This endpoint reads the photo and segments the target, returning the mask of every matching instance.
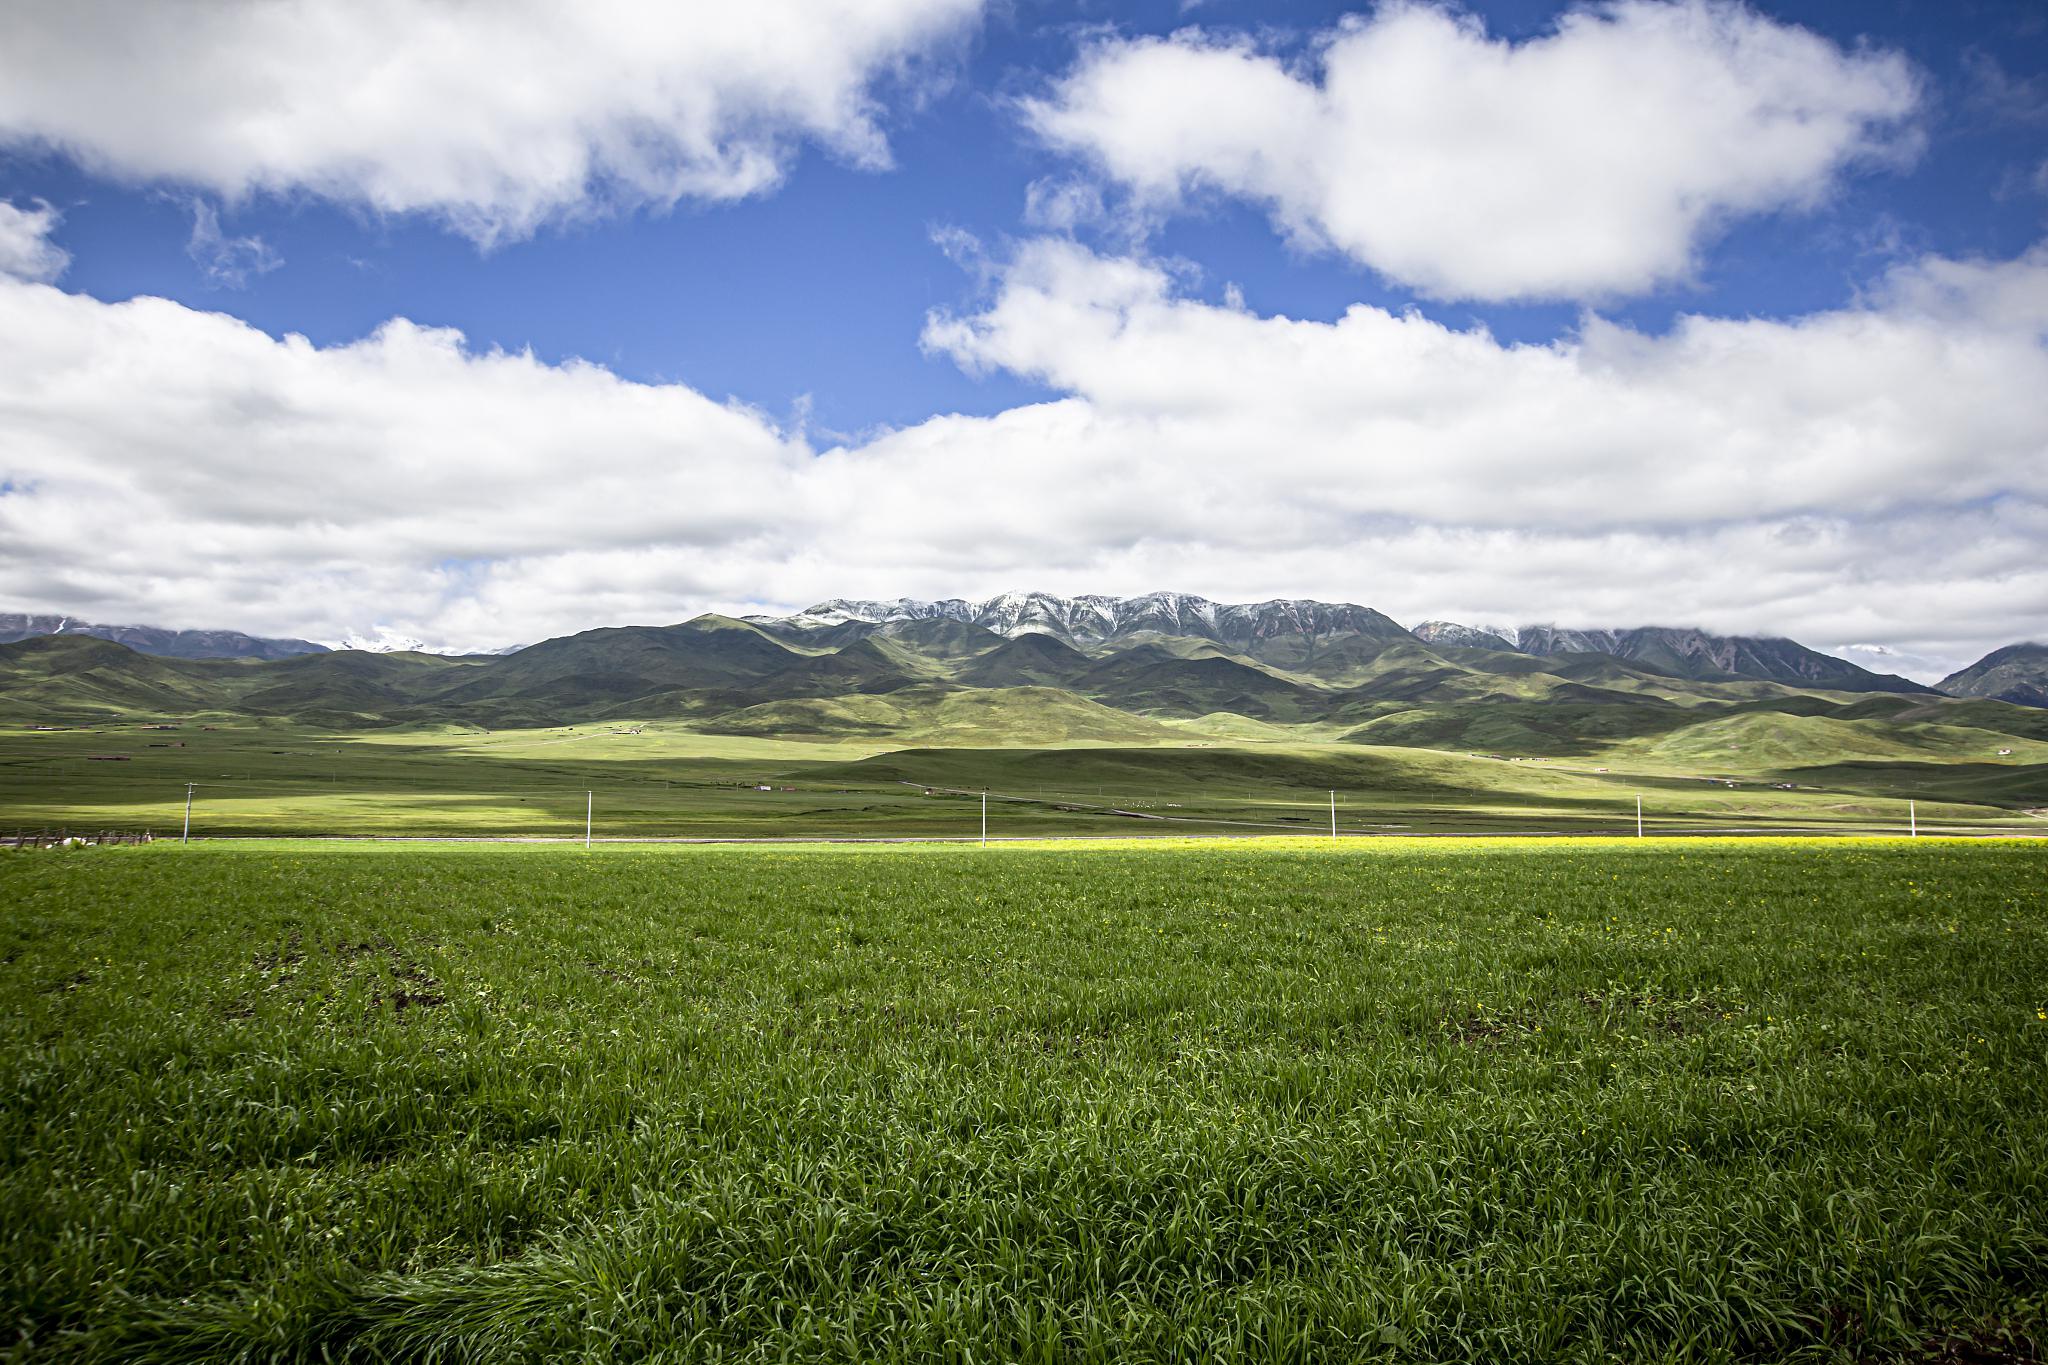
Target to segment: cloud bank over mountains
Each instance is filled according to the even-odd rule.
[[[2048,443],[2048,251],[2001,263],[1925,260],[1895,272],[1864,306],[1782,322],[1689,318],[1661,337],[1591,318],[1578,336],[1536,347],[1363,306],[1330,323],[1269,317],[1185,297],[1163,266],[1042,238],[1022,246],[980,310],[932,316],[924,341],[936,353],[1041,379],[1065,396],[986,417],[940,416],[853,447],[815,448],[758,412],[675,385],[634,384],[600,366],[467,348],[459,334],[395,321],[354,344],[323,348],[156,298],[112,305],[29,282],[0,284],[0,406],[12,415],[0,519],[0,577],[28,607],[337,638],[373,620],[428,640],[487,648],[609,621],[664,620],[701,605],[791,607],[843,593],[973,594],[1019,584],[1116,592],[1223,584],[1239,597],[1329,595],[1403,615],[1533,619],[1570,610],[1581,624],[1664,620],[1822,641],[1878,638],[1946,662],[1997,639],[2047,631]]]

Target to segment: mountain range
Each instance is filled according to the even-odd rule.
[[[1588,754],[1622,743],[1759,757],[1776,744],[1826,758],[1904,759],[1934,751],[1999,765],[2048,741],[2048,713],[2035,698],[2048,651],[2033,645],[1999,652],[1959,685],[1980,689],[1954,697],[1783,642],[1650,629],[1588,638],[1527,630],[1478,647],[1445,630],[1425,639],[1366,607],[1295,601],[1233,606],[1177,595],[1069,599],[1020,594],[979,602],[827,602],[790,617],[701,617],[673,626],[596,628],[495,657],[339,650],[267,659],[162,657],[72,630],[0,644],[0,720],[23,725],[216,714],[279,718],[335,732],[431,724],[523,729],[596,721],[665,720],[702,733],[789,738],[855,738],[934,747],[1188,742],[1204,736],[1543,755]]]
[[[118,642],[145,654],[175,658],[235,658],[276,659],[327,652],[329,647],[305,640],[255,637],[231,630],[175,630],[146,626],[107,625],[85,622],[69,616],[0,613],[0,644],[36,637],[65,635],[90,637]]]
[[[960,621],[1007,636],[1041,632],[1085,648],[1163,637],[1202,639],[1267,664],[1290,668],[1314,665],[1332,652],[1356,651],[1353,640],[1379,644],[1414,639],[1433,644],[1550,657],[1569,654],[1601,654],[1688,678],[1747,677],[1849,690],[1917,692],[1929,689],[1894,675],[1876,673],[1785,639],[1717,636],[1695,629],[1650,627],[1627,630],[1567,630],[1543,625],[1508,629],[1432,621],[1411,630],[1369,607],[1286,598],[1253,604],[1220,604],[1197,596],[1159,592],[1132,598],[1009,593],[978,602],[959,599],[874,601],[833,599],[790,617],[746,617],[768,630],[799,633],[847,626],[934,619]]]
[[[917,620],[952,620],[1011,637],[1032,633],[1048,634],[1084,648],[1163,636],[1202,639],[1277,664],[1303,663],[1332,642],[1353,637],[1384,641],[1409,638],[1408,630],[1372,608],[1304,600],[1276,600],[1255,604],[1220,604],[1192,595],[1162,592],[1127,598],[1093,595],[1064,597],[1041,593],[1007,593],[978,602],[960,599],[873,601],[833,599],[786,618],[756,616],[745,619],[773,630],[802,632],[847,625],[874,625]]]
[[[1477,627],[1433,620],[1411,630],[1368,606],[1298,600],[1229,605],[1174,592],[1128,598],[1015,593],[982,600],[830,600],[790,616],[702,617],[675,626],[598,628],[491,657],[345,649],[238,634],[87,625],[59,617],[0,617],[0,686],[0,706],[13,713],[202,710],[293,716],[340,728],[454,719],[492,725],[551,724],[598,717],[673,716],[736,734],[889,733],[927,728],[970,711],[1019,706],[1052,732],[1105,734],[1218,714],[1270,725],[1314,726],[1361,742],[1482,744],[1492,748],[1558,749],[1603,735],[1652,732],[1677,720],[1673,708],[1855,706],[1856,695],[1890,694],[1913,706],[1941,705],[1944,694],[1968,701],[2048,707],[2048,647],[2012,645],[1931,688],[1780,639],[1719,636],[1691,629],[1649,627],[1622,631]]]

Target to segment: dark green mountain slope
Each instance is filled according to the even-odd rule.
[[[1698,630],[1647,628],[1625,632],[1616,656],[1634,663],[1664,668],[1679,676],[1694,678],[1721,676],[1746,677],[1847,691],[1922,692],[1932,690],[1890,674],[1875,674],[1849,662],[1815,651],[1786,638],[1714,637]]]
[[[325,653],[327,647],[302,639],[253,637],[233,630],[178,630],[147,626],[94,624],[66,616],[0,613],[0,644],[44,636],[89,637],[113,641],[143,653],[162,657],[193,659],[232,658],[276,659]]]
[[[1544,658],[1566,655],[1600,655],[1622,660],[1631,667],[1689,679],[1745,678],[1842,691],[1924,692],[1932,690],[1895,675],[1873,673],[1847,661],[1782,638],[1722,636],[1691,628],[1648,627],[1626,630],[1561,630],[1549,627],[1525,627],[1513,633],[1517,651]],[[1442,630],[1448,623],[1431,623]]]
[[[1314,719],[1329,709],[1329,695],[1224,657],[1184,658],[1157,644],[1143,644],[1109,654],[1074,681],[1075,690],[1121,709],[1193,718],[1221,712],[1283,722]]]
[[[373,653],[361,651],[340,651],[285,660],[262,668],[245,670],[241,681],[246,685],[231,708],[251,713],[338,722],[346,717],[394,719],[415,711],[460,682],[468,671],[487,666],[479,661],[413,653]]]
[[[2019,643],[1996,650],[1969,667],[1942,680],[1938,690],[1953,696],[1993,699],[2031,707],[2048,707],[2048,645],[2036,643]]]
[[[603,628],[547,641],[486,664],[440,699],[447,704],[495,700],[536,700],[571,706],[579,696],[608,703],[673,688],[720,688],[757,681],[791,668],[810,656],[792,649],[750,624],[707,615],[675,626]]]
[[[64,717],[93,712],[178,713],[215,709],[229,703],[242,690],[234,685],[241,666],[232,663],[207,666],[143,655],[123,645],[90,636],[34,636],[0,646],[0,684],[9,710],[18,718]]]
[[[766,697],[832,696],[845,694],[890,692],[941,676],[937,668],[921,667],[916,655],[870,637],[833,652],[800,658],[755,681],[749,690]]]
[[[928,657],[939,659],[965,659],[984,654],[1002,644],[1006,638],[982,627],[946,619],[889,622],[875,629],[874,635],[898,643]]]
[[[877,622],[850,620],[827,625],[806,625],[787,619],[763,617],[744,622],[768,635],[800,649],[828,650],[839,649],[862,640],[875,638],[897,642],[931,658],[964,659],[982,654],[1002,644],[1006,638],[984,627],[947,617],[938,617]]]
[[[1034,632],[1006,640],[962,666],[957,673],[958,680],[974,686],[999,687],[1026,685],[1066,686],[1089,672],[1096,662],[1087,655],[1051,635]]]

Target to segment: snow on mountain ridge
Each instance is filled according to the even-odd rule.
[[[1375,610],[1350,604],[1288,599],[1228,605],[1190,594],[1155,592],[1127,598],[1093,594],[1066,597],[1040,592],[1008,592],[978,601],[947,599],[937,601],[829,599],[788,617],[752,616],[750,622],[777,627],[808,629],[858,622],[871,624],[943,618],[983,628],[1008,637],[1043,632],[1083,648],[1151,635],[1205,638],[1231,650],[1261,656],[1266,641],[1293,640],[1282,652],[1308,658],[1327,641],[1355,635],[1387,640],[1407,638],[1406,629]]]
[[[1650,669],[1687,676],[1738,676],[1862,690],[1920,690],[1917,685],[1888,674],[1875,674],[1837,656],[1823,654],[1787,639],[1715,635],[1700,629],[1647,626],[1625,630],[1561,628],[1549,625],[1473,626],[1442,620],[1427,621],[1410,631],[1370,607],[1299,599],[1274,599],[1258,603],[1226,604],[1187,594],[1156,592],[1128,598],[1093,595],[1067,597],[1035,592],[1012,592],[981,600],[827,601],[789,618],[748,618],[768,625],[805,627],[861,621],[873,624],[940,617],[982,627],[1008,637],[1042,631],[1084,649],[1153,635],[1204,638],[1234,652],[1291,668],[1314,658],[1327,646],[1352,636],[1391,643],[1413,639],[1442,646],[1509,651],[1540,657],[1568,654],[1606,654]]]
[[[426,652],[425,642],[413,637],[404,636],[383,627],[373,627],[373,633],[368,636],[350,632],[340,643],[339,648],[346,650],[383,653],[398,652]]]
[[[402,634],[388,627],[377,625],[367,635],[350,633],[337,645],[338,649],[380,653],[407,652],[454,656],[482,653],[494,655],[505,655],[518,652],[521,645],[485,651],[470,650],[442,645],[430,645],[415,637]]]
[[[1450,621],[1430,620],[1413,627],[1412,634],[1427,643],[1476,648],[1518,650],[1520,632],[1515,628],[1490,625],[1466,625]]]

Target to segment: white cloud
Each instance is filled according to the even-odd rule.
[[[1896,274],[1867,305],[1784,322],[1687,317],[1659,338],[1589,317],[1577,337],[1549,345],[1503,345],[1483,330],[1453,330],[1423,317],[1356,305],[1333,324],[1269,317],[1181,298],[1166,270],[1131,258],[1104,259],[1068,242],[1040,241],[1023,249],[984,312],[932,320],[926,343],[970,365],[1027,374],[1088,404],[1090,438],[1124,443],[1090,452],[1105,466],[1138,456],[1211,474],[1254,461],[1259,477],[1327,520],[1376,516],[1490,527],[1612,528],[1835,514],[1873,517],[2012,494],[2048,500],[2048,411],[2026,397],[2048,385],[2041,329],[2048,320],[2048,249],[2002,265],[1927,262]]]
[[[1920,102],[1917,76],[1901,56],[1845,49],[1725,0],[1616,0],[1567,11],[1551,33],[1517,44],[1490,38],[1479,21],[1435,5],[1392,0],[1324,35],[1313,69],[1294,69],[1243,40],[1191,30],[1171,37],[1100,42],[1045,98],[1025,102],[1027,122],[1052,145],[1080,153],[1151,212],[1171,211],[1207,190],[1266,204],[1279,228],[1303,244],[1331,247],[1433,297],[1482,299],[1593,298],[1644,291],[1688,276],[1700,245],[1736,216],[1815,206],[1850,165],[1908,154],[1916,145],[1907,122]]]
[[[2048,370],[2048,249],[2005,263],[1926,260],[1898,271],[1855,307],[1782,322],[1693,318],[1656,337],[1592,319],[1574,339],[1524,346],[1362,306],[1323,324],[1188,299],[1163,266],[1038,240],[991,269],[992,295],[973,315],[932,318],[926,342],[935,352],[1041,379],[1066,396],[986,417],[942,416],[856,444],[822,449],[755,412],[675,385],[633,384],[600,367],[467,349],[458,335],[395,321],[355,344],[323,348],[155,298],[110,305],[41,285],[0,282],[0,606],[169,625],[219,626],[332,640],[376,626],[438,644],[491,648],[603,624],[674,621],[703,610],[800,606],[830,595],[977,595],[1015,587],[1126,592],[1175,587],[1233,601],[1285,595],[1360,600],[1409,622],[1435,617],[1590,625],[1674,624],[1884,646],[1935,671],[2048,630]]]
[[[195,223],[187,247],[187,254],[199,267],[208,282],[216,287],[238,289],[245,287],[251,276],[267,273],[280,267],[285,262],[258,236],[225,237],[220,229],[217,210],[202,200],[194,200],[191,205]]]
[[[33,209],[24,209],[6,200],[0,200],[0,274],[23,280],[45,282],[57,279],[69,265],[71,255],[48,239],[61,219],[61,215],[51,206],[39,200]]]
[[[202,188],[227,196],[302,190],[385,213],[433,212],[482,243],[529,234],[544,222],[614,206],[741,198],[774,185],[803,141],[865,167],[889,162],[875,86],[929,58],[976,18],[981,0],[750,0],[744,4],[618,0],[568,5],[529,0],[474,5],[446,0],[224,0],[180,6],[115,0],[26,0],[0,15],[0,141],[60,149],[100,174]]]

